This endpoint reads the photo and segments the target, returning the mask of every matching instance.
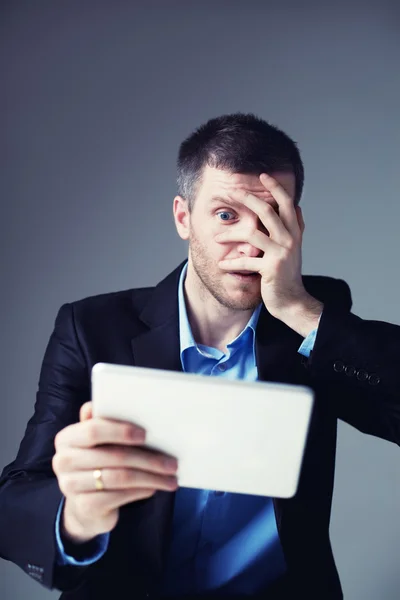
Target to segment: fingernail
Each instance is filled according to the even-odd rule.
[[[135,427],[132,431],[132,439],[135,441],[145,441],[146,434],[146,430],[143,429],[139,427]]]
[[[176,459],[174,458],[167,458],[166,460],[165,458],[164,465],[167,470],[169,470],[176,471],[178,467],[178,463]]]

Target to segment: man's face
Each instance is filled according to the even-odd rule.
[[[203,291],[212,295],[221,305],[234,310],[252,310],[262,301],[260,287],[260,275],[247,276],[245,280],[232,273],[222,271],[218,266],[218,262],[224,259],[232,259],[244,256],[256,257],[262,256],[262,252],[247,242],[217,243],[215,237],[231,228],[250,233],[258,229],[269,235],[256,214],[242,204],[229,199],[229,193],[239,189],[253,194],[274,206],[278,213],[278,206],[271,193],[266,190],[256,175],[233,174],[226,171],[206,166],[192,212],[186,219],[185,235],[178,229],[181,236],[189,239],[189,269],[192,268]],[[270,173],[286,190],[293,199],[295,191],[295,179],[293,173]]]

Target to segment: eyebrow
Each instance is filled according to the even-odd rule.
[[[231,206],[237,206],[241,204],[237,202],[220,196],[213,196],[211,199],[210,204],[214,205],[215,204],[221,203],[230,205]]]

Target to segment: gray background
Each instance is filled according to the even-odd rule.
[[[16,0],[2,3],[0,11],[2,156],[1,207],[1,360],[2,418],[0,426],[1,467],[13,459],[33,408],[40,364],[60,304],[93,294],[156,283],[186,256],[186,247],[177,236],[172,219],[176,152],[182,139],[208,118],[235,111],[252,111],[283,128],[299,142],[306,168],[306,185],[302,204],[306,221],[303,272],[344,278],[351,284],[356,315],[399,323],[398,233],[400,214],[398,191],[400,78],[400,31],[398,2],[299,3],[202,1],[23,2]],[[331,537],[346,600],[396,600],[399,596],[400,519],[399,453],[397,446],[363,434],[340,422]],[[0,596],[3,600],[42,599],[59,596],[40,586],[11,563],[0,561]]]

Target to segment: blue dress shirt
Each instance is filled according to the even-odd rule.
[[[171,545],[161,593],[164,597],[207,593],[226,595],[243,594],[255,594],[285,572],[286,566],[277,530],[272,499],[258,496],[228,493],[221,491],[178,488],[175,499]],[[193,373],[250,381],[257,381],[258,375],[255,354],[255,331],[262,304],[254,312],[243,331],[228,345],[226,354],[217,349],[198,344],[194,340],[188,319],[183,286],[187,268],[187,263],[181,273],[178,291],[180,343],[180,354],[183,371]],[[97,561],[107,550],[110,533],[99,536],[97,550],[85,559],[77,560],[65,552],[58,529],[64,498],[60,504],[56,522],[56,536],[59,553],[56,560],[61,564],[84,565]],[[298,351],[308,357],[314,345],[317,328],[303,342]]]

